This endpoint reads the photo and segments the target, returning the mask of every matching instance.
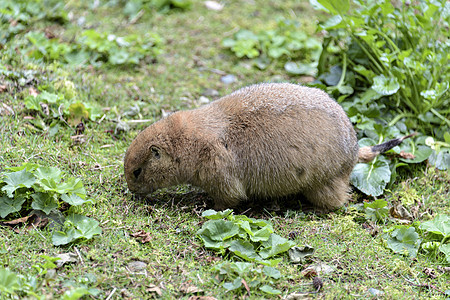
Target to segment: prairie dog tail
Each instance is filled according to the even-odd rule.
[[[360,148],[358,154],[358,162],[361,162],[366,163],[372,161],[376,156],[389,150],[398,145],[404,140],[413,136],[417,135],[417,132],[410,134],[402,137],[390,140],[381,144],[376,145],[372,146],[368,146]]]

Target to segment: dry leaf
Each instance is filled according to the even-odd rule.
[[[78,257],[75,253],[71,252],[66,253],[58,254],[55,256],[61,259],[59,261],[58,259],[55,263],[57,267],[58,268],[62,267],[64,264],[74,262],[78,262]]]
[[[33,215],[29,215],[29,216],[24,217],[9,221],[3,222],[2,223],[2,224],[9,225],[16,225],[18,224],[27,222],[27,220]]]
[[[437,278],[437,276],[434,269],[426,267],[425,267],[423,271],[423,273],[427,275],[429,277],[433,279]]]
[[[7,86],[5,85],[1,85],[0,83],[0,92],[4,92],[7,88]]]
[[[132,237],[134,237],[142,243],[146,243],[150,241],[151,239],[150,233],[148,233],[142,230],[140,230],[136,232],[131,234]]]
[[[29,94],[32,96],[36,97],[38,94],[37,90],[33,87],[30,87],[29,90]]]
[[[217,298],[210,296],[191,296],[187,299],[190,300],[217,300]]]
[[[406,153],[408,152],[401,151],[399,154],[400,157],[406,159],[414,159],[417,157],[411,153]]]
[[[146,291],[151,293],[155,293],[159,296],[162,296],[162,292],[160,288],[158,286],[151,284],[150,284],[148,288],[147,287]]]
[[[186,283],[185,283],[181,285],[180,290],[183,294],[189,294],[202,293],[205,292],[201,289],[193,285],[190,285]]]
[[[2,105],[3,107],[0,106],[0,115],[14,115],[14,112],[12,108],[4,103],[2,103]]]
[[[408,210],[400,203],[395,203],[390,209],[390,215],[395,218],[400,219],[411,221],[412,219],[412,217]]]

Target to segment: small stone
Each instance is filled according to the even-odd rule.
[[[135,272],[141,271],[147,268],[147,263],[140,261],[132,261],[127,265],[130,270],[130,271]]]
[[[206,88],[202,94],[203,96],[208,97],[217,97],[219,96],[219,92],[217,90],[209,88],[207,88],[207,90]]]
[[[229,74],[221,77],[221,81],[226,84],[230,84],[237,81],[236,77],[233,75]]]
[[[385,295],[384,294],[384,292],[373,288],[369,288],[368,291],[370,294],[377,297]]]
[[[223,9],[224,5],[215,1],[205,1],[204,3],[207,9],[213,10],[215,11],[219,11]]]

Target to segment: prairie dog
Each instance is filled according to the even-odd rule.
[[[358,160],[367,161],[399,144],[407,136],[372,147],[359,148],[355,132],[350,121],[341,106],[321,90],[288,83],[266,83],[245,87],[197,109],[177,112],[149,126],[138,135],[127,150],[124,163],[125,175],[129,190],[135,193],[146,195],[160,188],[181,184],[189,184],[202,188],[214,199],[216,210],[232,207],[250,198],[275,198],[301,194],[317,207],[329,210],[340,207],[349,200],[349,176]]]

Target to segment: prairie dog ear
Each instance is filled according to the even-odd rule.
[[[159,147],[152,145],[150,148],[151,153],[154,158],[159,159],[161,158],[161,149]]]

